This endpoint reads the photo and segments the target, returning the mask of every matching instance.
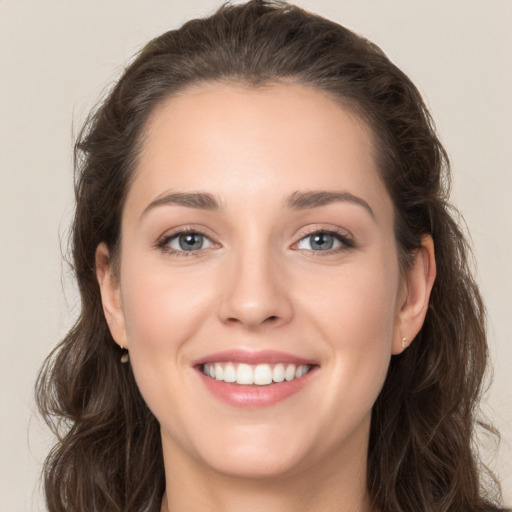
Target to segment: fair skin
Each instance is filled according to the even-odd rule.
[[[283,512],[340,511],[366,512],[372,510],[366,486],[366,468],[371,410],[384,381],[391,356],[404,350],[402,339],[412,340],[422,326],[435,273],[432,240],[426,236],[412,266],[405,273],[400,270],[393,230],[393,206],[376,168],[370,131],[360,120],[320,91],[293,83],[272,84],[258,89],[217,83],[196,86],[163,102],[151,116],[134,179],[123,210],[119,274],[111,272],[107,247],[102,244],[97,249],[97,271],[106,317],[115,341],[129,350],[130,362],[141,393],[161,425],[167,489],[161,511]],[[304,366],[305,373],[281,382],[251,384],[222,382],[227,366],[248,365],[250,375],[278,372],[281,358],[284,366]],[[219,368],[215,377],[207,376],[210,367]]]

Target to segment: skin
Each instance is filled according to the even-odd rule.
[[[136,173],[123,210],[119,275],[111,273],[108,250],[102,243],[97,250],[97,273],[107,320],[116,343],[129,349],[130,362],[143,397],[161,424],[167,488],[161,510],[272,511],[372,511],[366,486],[366,466],[371,410],[384,381],[391,356],[404,350],[402,338],[413,339],[423,323],[436,270],[432,241],[426,236],[412,266],[405,273],[400,271],[393,229],[393,206],[376,168],[371,133],[362,121],[320,91],[293,83],[272,84],[258,89],[215,83],[192,87],[162,103],[151,116]],[[215,398],[206,388],[192,362],[211,353],[231,349],[284,351],[317,362],[318,368],[301,391],[270,407],[236,408]],[[309,208],[291,209],[286,204],[293,193],[307,191],[347,192],[367,203],[372,213],[359,202],[343,200]],[[168,193],[211,193],[221,206],[214,210],[164,203],[147,207]],[[184,254],[169,253],[169,247],[180,247],[172,236],[186,228],[206,234],[203,248]],[[312,250],[310,233],[336,231],[351,242],[338,242],[333,250]]]

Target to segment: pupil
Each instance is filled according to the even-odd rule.
[[[195,233],[188,233],[180,236],[179,239],[179,244],[181,249],[186,250],[200,249],[202,245],[202,235]]]
[[[312,236],[312,241],[311,246],[313,249],[328,250],[332,248],[334,240],[333,241],[333,236],[326,233],[318,233],[313,235]]]

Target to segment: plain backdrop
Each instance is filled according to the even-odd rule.
[[[44,511],[38,480],[42,461],[52,440],[34,410],[33,385],[43,358],[66,332],[78,310],[77,297],[71,274],[61,258],[73,205],[72,176],[72,140],[88,112],[134,53],[151,38],[193,17],[209,13],[221,4],[216,0],[36,0],[0,0],[0,485],[0,512]],[[492,445],[484,448],[489,464],[499,473],[507,503],[512,505],[512,171],[512,0],[301,0],[299,5],[342,23],[376,42],[413,80],[425,96],[452,162],[454,176],[453,201],[462,212],[472,235],[478,279],[488,306],[490,347],[494,366],[494,382],[486,396],[484,410],[503,434],[499,455],[493,454]]]

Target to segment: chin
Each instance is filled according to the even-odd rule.
[[[288,453],[276,447],[246,446],[235,447],[235,450],[230,449],[225,451],[221,458],[216,454],[211,454],[205,462],[213,471],[226,477],[258,480],[273,479],[289,476],[300,471],[300,469],[305,461],[303,456],[298,453]]]
[[[182,454],[189,460],[193,459],[199,471],[211,472],[231,478],[261,479],[285,477],[293,474],[308,466],[308,462],[313,454],[308,448],[312,444],[306,433],[296,429],[291,436],[289,426],[264,424],[264,422],[256,422],[252,424],[244,424],[203,425],[203,429],[193,429],[185,443],[182,439],[172,440],[163,433],[164,450],[168,453],[170,463]]]

